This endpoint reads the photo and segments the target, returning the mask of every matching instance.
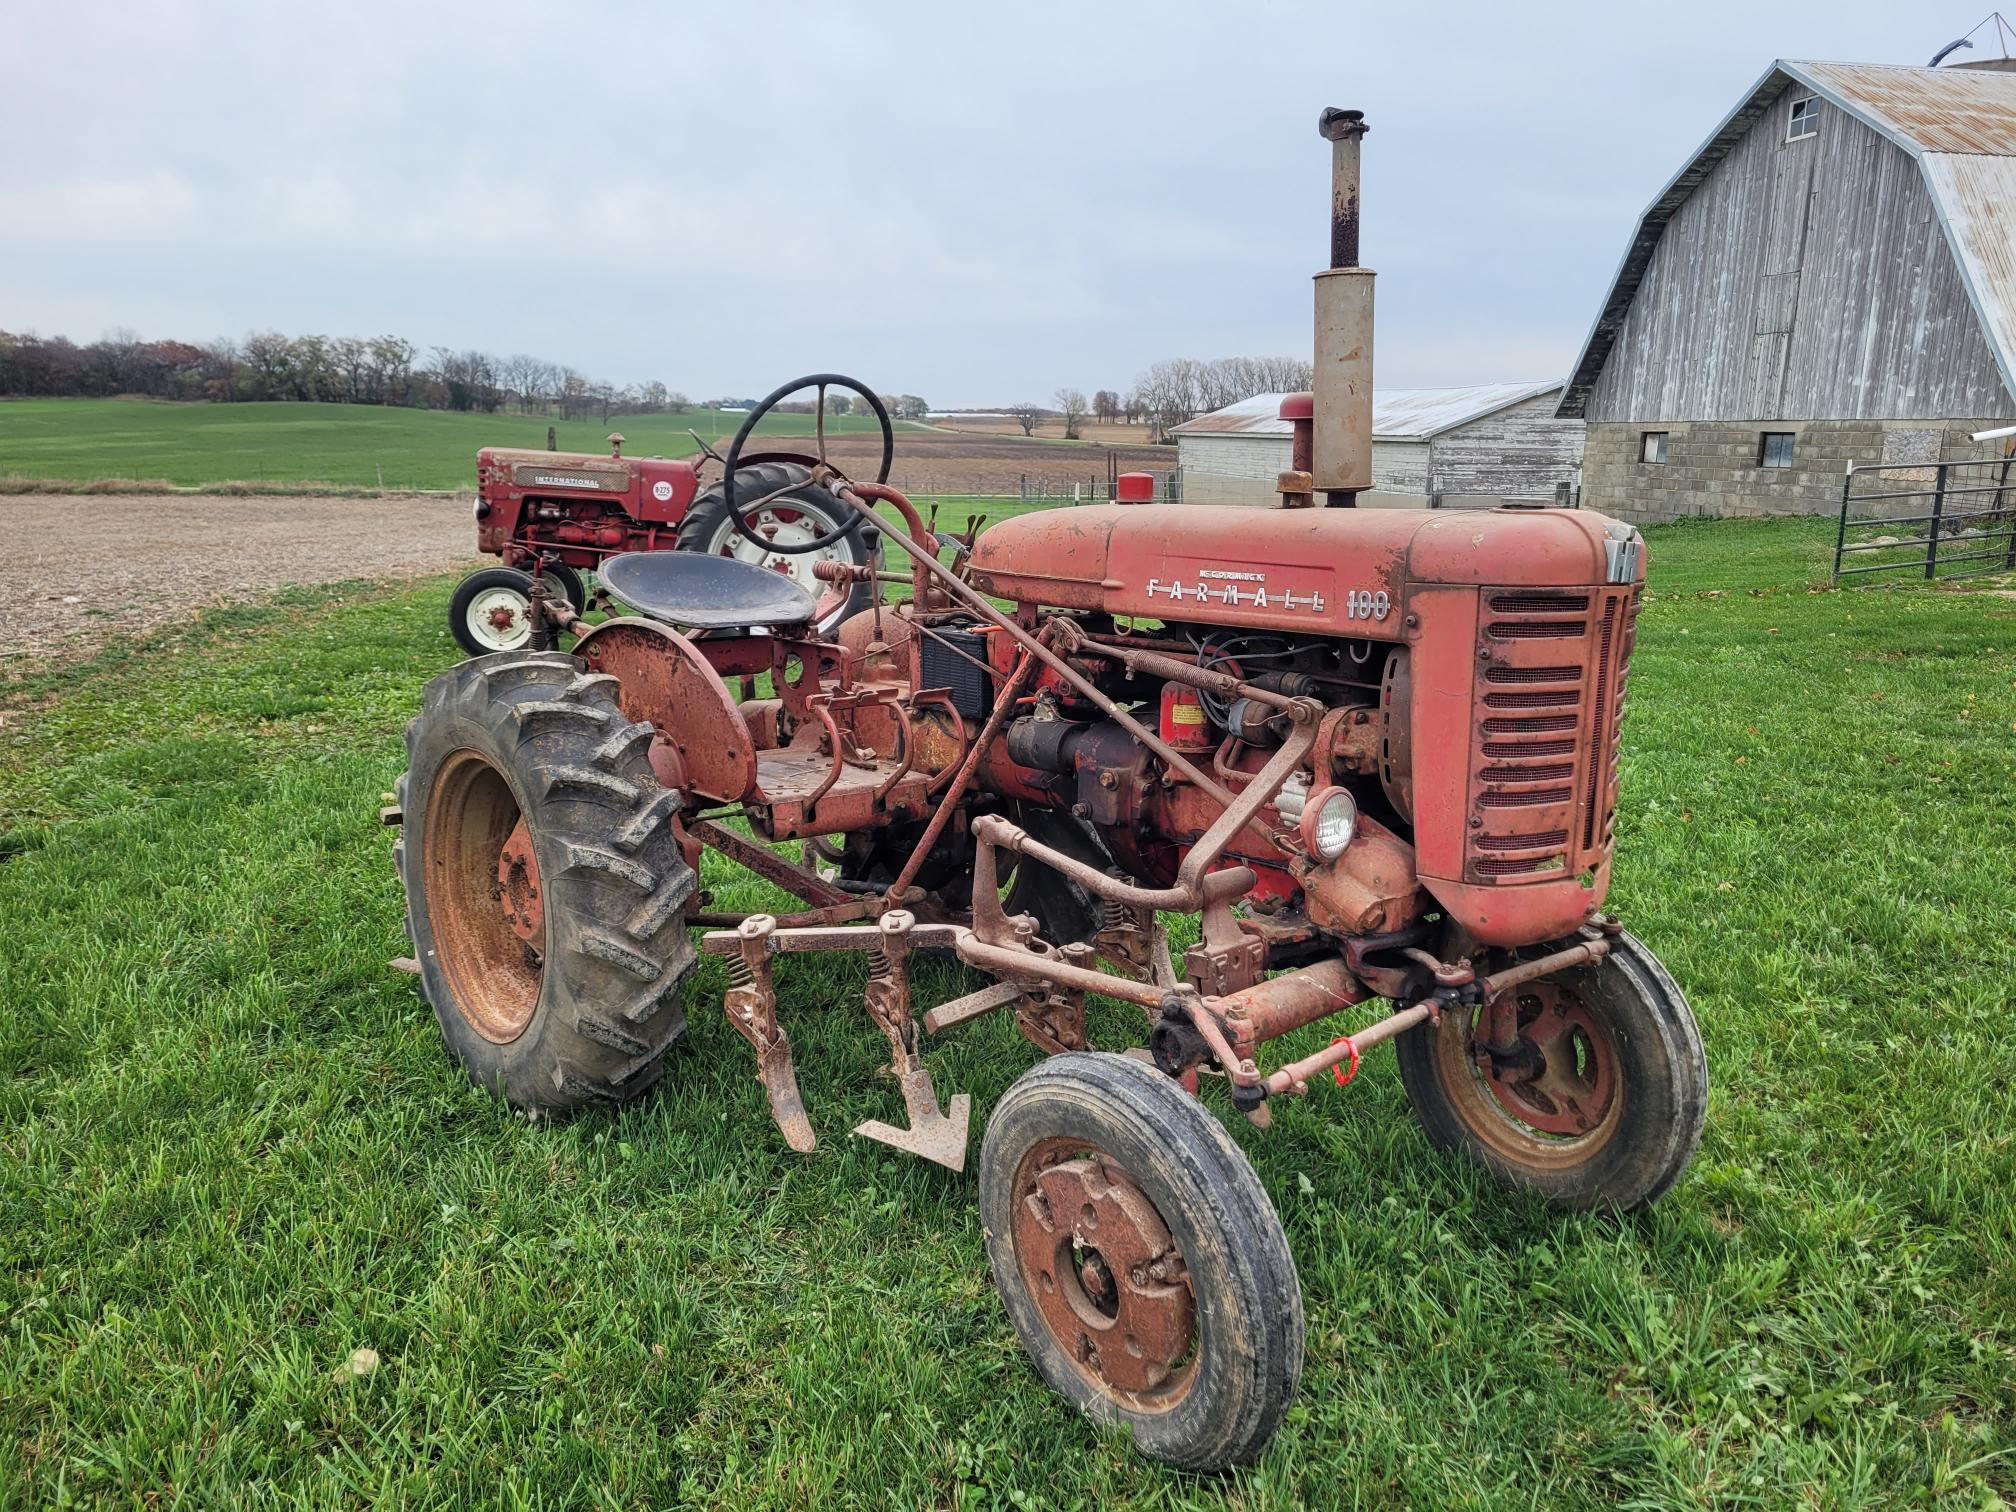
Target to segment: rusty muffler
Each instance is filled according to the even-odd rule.
[[[1319,133],[1333,144],[1330,266],[1315,276],[1315,311],[1313,447],[1310,469],[1314,486],[1331,506],[1351,507],[1372,482],[1373,326],[1375,273],[1359,265],[1360,142],[1367,129],[1362,112],[1329,108],[1320,116]]]

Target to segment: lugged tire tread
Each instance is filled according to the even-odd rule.
[[[633,750],[642,747],[647,750],[654,733],[653,728],[648,722],[625,725],[607,738],[596,750],[591,760],[592,765],[602,770],[612,772],[621,765]]]
[[[614,966],[640,981],[655,982],[662,973],[659,965],[648,956],[601,931],[583,930],[576,948],[583,954]]]
[[[635,810],[610,838],[618,850],[634,853],[679,808],[681,799],[677,791],[661,789]]]
[[[694,893],[697,883],[690,871],[665,878],[625,922],[625,932],[634,939],[647,941],[682,911],[685,903]]]
[[[564,699],[521,702],[512,707],[514,723],[522,731],[544,721],[571,720],[585,722],[599,729],[605,728],[618,716],[608,709]]]
[[[568,766],[549,769],[545,774],[545,795],[549,798],[561,792],[572,792],[610,797],[627,806],[635,802],[639,794],[637,784],[597,768]]]
[[[649,868],[631,858],[601,847],[567,842],[564,849],[568,859],[564,872],[591,871],[619,880],[639,892],[649,895],[658,887],[660,881]]]
[[[648,1043],[600,1015],[583,1011],[576,1014],[574,1022],[577,1030],[588,1038],[633,1057],[645,1055],[650,1048]]]
[[[1128,1422],[1142,1451],[1181,1468],[1207,1471],[1252,1461],[1277,1431],[1297,1391],[1303,1362],[1303,1312],[1299,1279],[1280,1220],[1245,1156],[1211,1112],[1159,1071],[1130,1057],[1078,1051],[1051,1057],[1020,1077],[996,1106],[985,1133],[980,1163],[981,1211],[991,1261],[1005,1301],[1020,1278],[1002,1284],[1002,1271],[1014,1267],[1012,1243],[995,1225],[1005,1216],[1024,1136],[1055,1116],[1050,1132],[1084,1133],[1061,1125],[1066,1118],[1132,1125],[1144,1157],[1161,1169],[1150,1172],[1121,1161],[1144,1187],[1156,1179],[1179,1197],[1196,1195],[1198,1209],[1218,1226],[1224,1242],[1212,1262],[1224,1266],[1215,1300],[1236,1314],[1222,1327],[1218,1402],[1207,1400],[1201,1380],[1179,1404],[1163,1412],[1137,1415],[1091,1393],[1067,1362],[1046,1359],[1017,1319],[1017,1329],[1045,1378],[1095,1420]],[[1207,1250],[1184,1247],[1194,1276],[1207,1261]],[[1165,1208],[1163,1217],[1175,1231],[1179,1221]]]
[[[680,799],[660,786],[649,767],[650,728],[625,721],[615,700],[621,684],[565,654],[517,651],[475,658],[430,681],[407,735],[410,769],[397,783],[396,796],[409,821],[393,845],[394,864],[408,892],[408,929],[422,965],[422,984],[453,1051],[473,1079],[536,1116],[627,1102],[647,1092],[661,1077],[664,1057],[686,1026],[678,991],[696,967],[690,934],[667,928],[697,885],[668,821]],[[409,796],[425,807],[440,762],[460,748],[475,748],[506,775],[522,803],[542,860],[547,926],[547,968],[533,1021],[517,1039],[502,1047],[481,1039],[461,1015],[432,945],[419,886],[427,868],[418,850],[425,833],[424,814],[408,807]]]

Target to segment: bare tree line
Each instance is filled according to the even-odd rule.
[[[1120,404],[1130,423],[1142,420],[1150,426],[1154,439],[1161,439],[1174,425],[1263,393],[1306,391],[1313,384],[1313,362],[1295,357],[1236,357],[1212,360],[1168,359],[1149,366]]]
[[[677,411],[693,407],[689,397],[657,381],[619,387],[568,366],[523,353],[500,357],[474,349],[433,348],[425,353],[404,337],[287,336],[271,330],[197,345],[177,340],[144,341],[126,330],[89,344],[0,330],[0,397],[108,397],[126,394],[217,402],[288,400],[400,406],[491,413],[506,409],[578,419],[622,413]],[[1182,358],[1154,362],[1127,390],[1099,389],[1090,399],[1073,387],[1057,389],[1050,409],[1029,402],[1008,408],[1027,436],[1052,415],[1063,419],[1066,437],[1076,439],[1087,416],[1109,424],[1148,424],[1153,441],[1188,419],[1258,394],[1307,390],[1314,377],[1310,360],[1290,357],[1234,357],[1206,361]],[[925,400],[908,394],[883,396],[897,418],[924,418]],[[713,407],[746,409],[752,401],[721,399]],[[829,412],[845,413],[845,399],[829,394]]]
[[[436,347],[425,353],[404,337],[287,336],[273,331],[255,331],[240,341],[222,339],[198,345],[177,340],[145,341],[124,330],[89,344],[0,330],[0,397],[105,397],[134,394],[166,399],[222,402],[282,400],[401,406],[491,413],[508,408],[575,418],[690,408],[688,397],[657,381],[620,387],[526,353],[499,357],[480,351]]]
[[[1078,439],[1080,426],[1087,415],[1105,424],[1149,425],[1151,442],[1163,439],[1170,428],[1187,420],[1261,394],[1307,391],[1313,383],[1313,362],[1293,357],[1235,357],[1212,360],[1170,359],[1153,363],[1126,392],[1100,388],[1089,401],[1081,391],[1067,387],[1055,392],[1050,409],[1027,403],[1009,407],[1007,412],[1029,436],[1038,424],[1055,415],[1064,421],[1066,439]]]

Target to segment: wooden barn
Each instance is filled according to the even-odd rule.
[[[1582,423],[1555,416],[1562,385],[1558,382],[1375,391],[1373,406],[1373,490],[1360,496],[1359,504],[1376,507],[1461,507],[1512,500],[1553,500],[1561,487],[1574,488],[1582,449]],[[1180,498],[1189,503],[1275,503],[1278,475],[1290,467],[1290,424],[1277,415],[1284,395],[1268,393],[1174,426],[1169,433],[1178,444]]]
[[[1937,68],[1780,61],[1772,66],[1644,212],[1561,398],[1559,414],[1589,422],[1583,478],[1586,505],[1641,522],[1697,515],[1828,512],[1838,507],[1846,464],[1899,466],[1988,455],[1967,433],[2016,419],[2016,71],[2016,60]]]

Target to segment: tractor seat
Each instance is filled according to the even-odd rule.
[[[816,606],[814,598],[784,573],[735,558],[684,551],[628,552],[607,558],[597,570],[600,582],[613,598],[640,615],[680,626],[708,629],[796,626],[812,620]]]

